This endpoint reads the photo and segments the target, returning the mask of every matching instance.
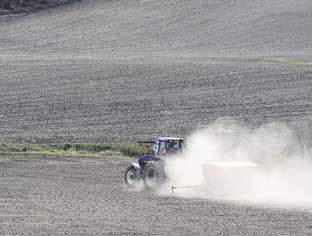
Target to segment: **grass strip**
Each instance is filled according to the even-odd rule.
[[[19,143],[2,143],[0,146],[0,154],[5,155],[22,155],[35,154],[50,155],[67,156],[90,157],[103,157],[120,155],[128,157],[137,157],[144,154],[151,154],[152,152],[151,147],[128,143],[111,144],[89,143],[78,143],[44,144],[33,144],[27,143],[23,144]]]
[[[266,59],[257,59],[253,61],[260,62],[269,63],[278,64],[282,64],[295,67],[303,67],[312,66],[312,62],[310,61],[305,61],[291,60],[279,58],[270,58]]]

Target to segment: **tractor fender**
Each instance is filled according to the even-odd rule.
[[[136,163],[132,162],[134,163],[129,163],[129,166],[133,167],[136,171],[140,171],[141,169],[140,165],[137,163]]]

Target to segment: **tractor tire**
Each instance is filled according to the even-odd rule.
[[[143,178],[145,187],[149,190],[153,190],[158,188],[165,180],[166,176],[165,175],[164,167],[162,163],[152,162],[148,163],[147,163],[144,169],[143,174]]]
[[[129,166],[126,170],[124,175],[125,181],[128,187],[133,188],[137,187],[140,182],[140,177],[137,172],[136,170],[133,166]]]

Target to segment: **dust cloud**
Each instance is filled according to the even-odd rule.
[[[187,140],[187,145],[183,153],[178,158],[167,159],[166,172],[169,179],[164,192],[169,192],[172,185],[174,194],[184,197],[193,197],[240,202],[238,203],[284,206],[291,206],[312,207],[312,190],[311,186],[312,176],[312,168],[311,151],[308,146],[303,144],[298,137],[298,133],[284,123],[271,123],[255,129],[251,129],[234,121],[224,120],[218,120],[204,129],[195,131]]]

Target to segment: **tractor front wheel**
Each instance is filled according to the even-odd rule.
[[[124,179],[125,177],[125,181],[128,187],[132,188],[136,187],[139,183],[140,181],[140,177],[137,172],[135,168],[132,166],[130,166],[126,169]]]

